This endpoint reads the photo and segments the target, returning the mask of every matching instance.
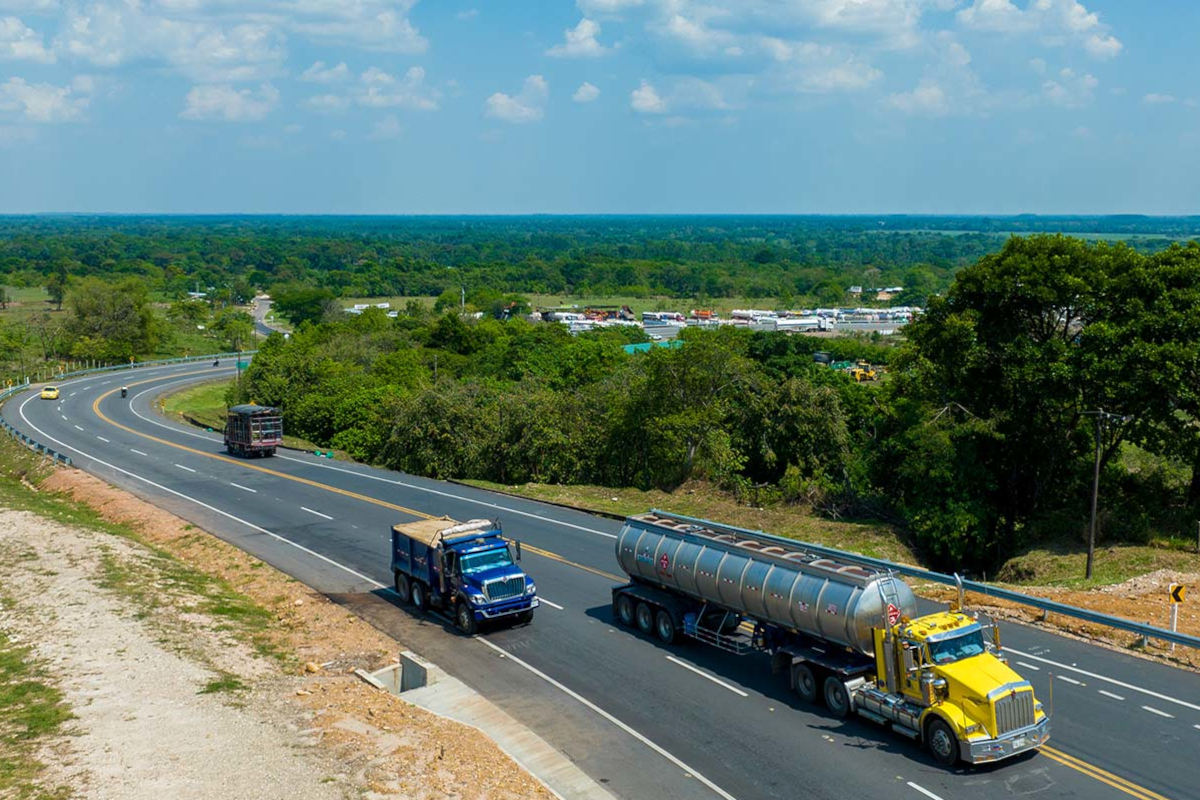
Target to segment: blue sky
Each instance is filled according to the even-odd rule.
[[[1200,213],[1200,86],[1187,32],[1200,29],[1200,4],[1176,0],[1135,3],[1108,0],[164,0],[0,0],[0,211],[351,213]]]

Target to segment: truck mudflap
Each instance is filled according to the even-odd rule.
[[[534,596],[520,599],[514,602],[495,606],[487,609],[475,609],[476,620],[492,620],[535,609],[540,605],[538,598]]]
[[[1044,717],[1041,721],[1032,726],[1015,731],[996,739],[978,740],[964,742],[962,746],[962,757],[964,761],[973,764],[987,763],[1002,760],[1039,747],[1049,739],[1049,717]]]

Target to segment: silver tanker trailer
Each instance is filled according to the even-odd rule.
[[[821,701],[839,719],[856,713],[927,745],[936,760],[945,765],[996,761],[1042,746],[1048,739],[1049,719],[1030,684],[1008,666],[1001,654],[998,629],[963,611],[960,603],[948,611],[919,616],[911,588],[890,573],[853,562],[851,554],[838,561],[810,552],[801,542],[656,510],[627,518],[616,543],[618,562],[631,581],[612,590],[613,613],[617,621],[670,644],[685,636],[739,655],[762,650],[772,656],[774,669],[789,671],[791,687],[807,702]]]

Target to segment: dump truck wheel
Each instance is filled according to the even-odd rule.
[[[811,668],[804,664],[794,664],[793,669],[793,688],[797,695],[806,702],[815,704],[818,700],[819,695],[816,677]]]
[[[838,718],[846,718],[851,710],[851,704],[849,696],[844,684],[838,677],[832,675],[826,678],[824,685],[824,696],[826,706],[833,715]]]
[[[654,611],[650,605],[644,602],[637,605],[636,617],[637,627],[643,634],[650,635],[654,635]]]
[[[958,742],[950,726],[942,720],[935,718],[927,725],[925,739],[931,753],[936,761],[943,766],[952,766],[958,761]]]
[[[394,585],[395,591],[401,602],[406,603],[411,602],[411,585],[410,580],[407,576],[397,570],[394,575]]]
[[[465,635],[470,636],[475,634],[477,630],[477,622],[472,611],[466,603],[460,600],[457,605],[456,612],[456,624],[460,631]]]
[[[419,581],[415,580],[411,582],[411,596],[413,605],[420,610],[425,610],[428,606],[427,588]]]

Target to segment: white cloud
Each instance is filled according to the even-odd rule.
[[[1041,58],[1034,58],[1029,61],[1030,68],[1038,75],[1044,75],[1047,68],[1047,64],[1045,60]]]
[[[349,70],[346,64],[342,62],[332,67],[327,67],[324,61],[317,60],[299,76],[301,81],[325,84],[340,82],[349,77]]]
[[[601,33],[601,26],[592,20],[585,17],[572,29],[564,30],[564,42],[547,50],[546,54],[554,57],[575,58],[592,58],[604,55],[609,49],[600,44],[596,37]]]
[[[531,75],[524,81],[521,92],[513,97],[499,91],[493,94],[485,102],[485,116],[516,124],[530,123],[540,120],[544,115],[544,105],[548,97],[548,84],[542,75]]]
[[[631,92],[631,108],[638,113],[647,114],[662,114],[667,112],[667,106],[653,85],[643,78],[639,87]]]
[[[1100,20],[1099,15],[1090,11],[1078,0],[1030,0],[1024,9],[1019,8],[1010,0],[974,0],[972,5],[959,11],[956,18],[965,27],[977,30],[1014,34],[1038,34],[1050,44],[1073,42],[1095,57],[1101,59],[1113,58],[1122,51],[1122,44]]]
[[[908,92],[890,94],[888,101],[889,105],[907,114],[918,115],[943,116],[950,113],[951,109],[945,91],[934,79],[925,78],[914,89]]]
[[[356,96],[356,101],[361,105],[375,108],[400,107],[415,110],[435,110],[438,106],[438,93],[425,85],[425,72],[423,68],[415,66],[407,70],[403,78],[397,79],[390,74],[373,67],[367,70],[359,78],[364,87]]]
[[[20,13],[32,13],[37,14],[55,11],[59,8],[59,4],[58,0],[0,0],[0,11]]]
[[[14,112],[27,122],[52,123],[74,121],[82,118],[89,104],[89,97],[80,93],[72,86],[57,86],[46,83],[31,84],[18,77],[12,77],[0,86],[0,112]]]
[[[1090,74],[1079,75],[1069,68],[1063,68],[1054,79],[1043,82],[1042,91],[1044,98],[1052,104],[1065,108],[1075,109],[1090,105],[1094,98],[1094,92],[1100,82]]]
[[[577,6],[584,13],[590,16],[597,16],[604,15],[609,16],[618,15],[624,11],[644,5],[645,0],[577,0]]]
[[[349,107],[352,101],[350,97],[333,94],[323,94],[308,97],[301,102],[301,106],[309,110],[321,113],[330,113],[342,111]]]
[[[54,53],[45,48],[42,35],[33,30],[16,17],[0,17],[0,60],[25,60],[43,63],[53,63],[55,59]]]
[[[279,93],[271,84],[262,84],[257,92],[247,89],[237,89],[228,85],[204,85],[192,87],[187,96],[185,109],[179,115],[182,119],[197,120],[217,120],[233,122],[260,121],[278,105]]]
[[[425,52],[429,44],[410,21],[407,15],[417,0],[355,0],[348,2],[341,0],[274,0],[289,29],[313,39],[330,41],[354,45],[366,49],[414,55]]]
[[[397,118],[393,115],[389,115],[374,124],[368,136],[370,140],[385,140],[397,138],[402,134],[403,130]]]
[[[1176,103],[1177,98],[1169,94],[1153,93],[1149,93],[1143,96],[1143,102],[1148,105],[1164,105]]]
[[[573,101],[577,103],[590,103],[599,97],[600,93],[599,88],[589,82],[584,81],[572,95]]]

